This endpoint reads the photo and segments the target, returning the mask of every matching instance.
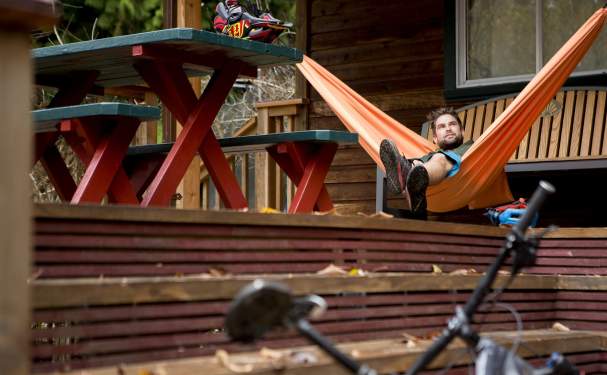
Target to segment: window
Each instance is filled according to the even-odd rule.
[[[604,0],[456,0],[454,5],[447,5],[447,12],[453,9],[455,16],[454,28],[455,46],[446,47],[445,54],[453,53],[453,56],[446,56],[446,64],[454,64],[454,74],[446,74],[446,79],[454,78],[455,84],[446,84],[446,88],[456,89],[478,88],[516,83],[521,84],[530,80],[579,27],[598,9],[604,6]],[[604,75],[607,71],[607,30],[603,30],[601,34],[575,71],[573,75],[578,77]]]

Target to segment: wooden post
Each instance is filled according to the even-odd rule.
[[[296,12],[297,16],[296,23],[296,48],[300,50],[305,54],[308,54],[310,46],[308,35],[310,31],[311,9],[312,0],[297,0],[296,7]],[[295,97],[304,99],[305,102],[309,97],[310,86],[307,81],[299,71],[296,72],[295,89]],[[295,130],[299,131],[308,129],[308,121],[309,111],[307,107],[304,110],[299,112],[295,120]]]
[[[142,123],[138,129],[134,140],[134,144],[138,145],[157,144],[157,131],[158,121],[154,120],[150,120]],[[158,99],[154,93],[150,92],[145,92],[144,97],[144,101],[146,105],[154,106],[158,106]]]
[[[177,0],[162,0],[163,20],[163,25],[164,29],[177,27]],[[162,137],[161,135],[162,142],[171,142],[175,141],[175,131],[176,123],[173,114],[167,110],[163,110],[162,113]]]
[[[271,181],[270,176],[271,172],[270,167],[270,160],[266,152],[258,152],[255,156],[255,193],[256,197],[255,202],[255,208],[258,210],[268,207],[272,205],[270,200],[271,192],[274,188],[274,184]],[[270,127],[269,108],[258,108],[257,123],[258,134],[269,134],[271,131]]]
[[[0,60],[0,112],[2,118],[2,136],[0,140],[0,201],[0,236],[2,243],[0,247],[0,375],[22,375],[29,374],[30,320],[30,293],[27,280],[30,274],[31,244],[31,187],[28,175],[31,167],[32,149],[31,141],[33,137],[31,121],[30,102],[32,90],[32,66],[30,58],[30,29],[51,26],[55,21],[53,4],[48,1],[36,0],[8,0],[0,2],[0,46],[2,50]]]
[[[181,195],[182,199],[176,202],[177,208],[199,209],[201,207],[200,186],[200,167],[201,161],[198,155],[192,161],[176,192]],[[197,29],[202,28],[200,1],[196,0],[177,0],[177,27],[187,27]],[[200,78],[189,79],[196,94],[199,95],[201,91],[201,84]],[[182,126],[178,122],[177,127],[177,135],[181,130]]]

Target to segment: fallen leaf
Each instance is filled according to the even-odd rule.
[[[213,267],[208,270],[208,272],[209,274],[214,277],[219,277],[229,275],[229,272],[223,268],[219,267]]]
[[[434,265],[433,263],[432,268],[432,273],[441,273],[443,272],[441,268],[437,265]]]
[[[369,216],[369,217],[374,218],[394,218],[394,215],[381,211],[377,212],[376,212],[370,215]]]
[[[296,364],[313,364],[318,362],[318,359],[314,353],[303,351],[294,351],[290,353],[291,361]]]
[[[478,273],[477,272],[475,269],[458,269],[453,271],[452,271],[448,274],[451,275],[466,275]]]
[[[564,332],[569,332],[570,330],[570,328],[558,322],[556,322],[552,325],[552,329],[557,331]]]
[[[347,271],[340,267],[333,264],[329,264],[328,266],[316,272],[316,274],[321,275],[342,275],[347,274]]]
[[[44,271],[42,270],[44,269],[40,268],[35,271],[37,272],[32,273],[30,277],[29,277],[27,281],[29,282],[33,281],[37,279],[41,276],[42,276]]]
[[[264,207],[259,211],[260,213],[269,214],[281,213],[281,211],[275,209],[270,207]]]
[[[420,337],[420,339],[427,340],[433,340],[441,335],[442,332],[440,331],[431,331]]]
[[[405,340],[403,342],[405,343],[405,347],[408,348],[412,348],[416,347],[419,340],[420,339],[415,336],[411,335],[407,333],[402,333],[403,336],[405,336]]]
[[[233,372],[240,373],[247,373],[253,371],[253,366],[250,364],[243,364],[233,363],[230,361],[229,354],[224,350],[221,349],[216,351],[215,357],[219,363],[224,367]]]
[[[260,350],[260,355],[263,357],[271,359],[279,359],[283,357],[284,356],[283,352],[282,352],[264,347]]]
[[[319,216],[333,215],[337,215],[337,212],[335,208],[330,209],[332,210],[324,211],[313,211],[313,214]]]
[[[352,268],[348,273],[348,275],[353,276],[364,276],[368,273],[367,272],[361,269],[357,268]]]
[[[280,370],[285,368],[287,364],[287,358],[288,352],[273,350],[265,347],[260,350],[260,357],[266,358],[270,360],[274,370]]]

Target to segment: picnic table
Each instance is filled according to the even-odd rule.
[[[212,130],[211,125],[236,79],[240,75],[256,77],[258,66],[274,64],[291,64],[301,61],[302,53],[295,49],[234,38],[204,31],[182,28],[178,28],[81,42],[56,46],[33,49],[36,84],[54,87],[59,90],[49,105],[50,108],[80,104],[88,93],[102,94],[105,88],[145,83],[184,127],[170,149],[140,202],[141,206],[166,206],[196,153],[200,155],[211,176],[226,207],[235,209],[246,208],[247,202]],[[51,179],[58,181],[55,187],[70,186],[60,181],[71,178],[54,145],[60,132],[45,132],[36,134],[35,160],[41,159]],[[213,74],[202,95],[197,97],[187,78],[208,73]],[[112,184],[128,184],[122,177],[118,183],[115,179]]]

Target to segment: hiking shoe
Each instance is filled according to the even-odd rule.
[[[406,186],[406,180],[411,168],[411,164],[407,159],[402,156],[393,141],[387,139],[383,139],[380,145],[380,157],[384,166],[388,184],[387,185],[390,192],[394,194],[402,194]]]
[[[426,219],[427,217],[427,209],[426,190],[429,184],[429,176],[425,167],[420,165],[411,169],[411,170],[406,179],[406,187],[410,203],[410,210],[415,218]]]

